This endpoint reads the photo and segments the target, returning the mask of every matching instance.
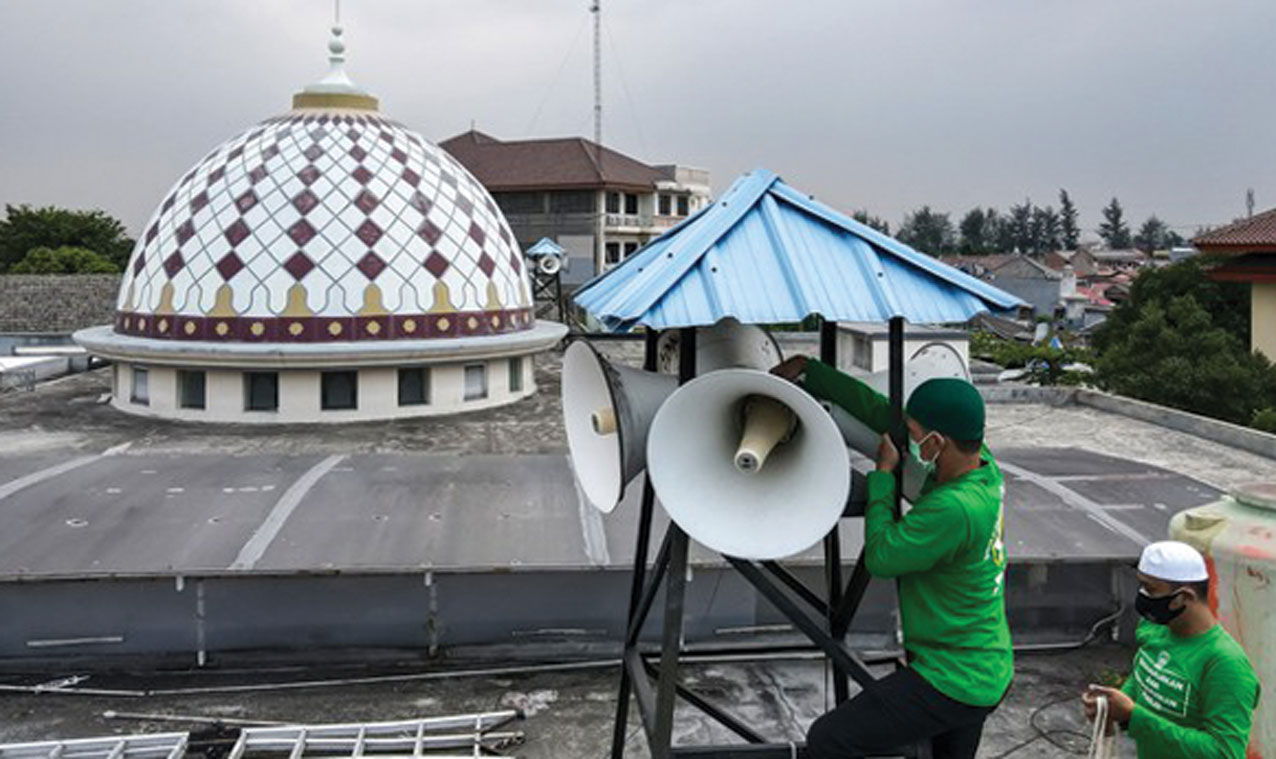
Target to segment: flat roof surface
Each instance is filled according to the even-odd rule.
[[[509,407],[451,417],[339,426],[287,426],[274,429],[170,422],[129,416],[104,403],[109,374],[100,370],[41,385],[36,391],[0,397],[0,578],[241,572],[460,570],[627,567],[631,562],[639,487],[630,487],[625,503],[606,517],[582,503],[573,481],[560,420],[557,372],[559,353],[536,357],[538,395]],[[1271,460],[1118,415],[1072,406],[990,404],[988,439],[1008,478],[1007,538],[1012,561],[1057,561],[1134,558],[1142,544],[1164,537],[1173,512],[1215,499],[1222,491],[1272,470]],[[852,519],[843,531],[845,556],[858,552],[860,529]],[[633,359],[641,345],[632,343],[601,343],[604,352]],[[717,562],[715,554],[697,550],[692,561]]]

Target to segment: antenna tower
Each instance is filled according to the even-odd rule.
[[[591,0],[590,12],[594,15],[593,60],[594,100],[594,141],[597,145],[602,146],[602,97],[601,74],[601,17],[600,0]]]

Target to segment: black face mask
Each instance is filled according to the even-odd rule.
[[[1170,603],[1179,595],[1180,591],[1174,591],[1165,595],[1157,597],[1148,596],[1141,588],[1136,595],[1135,608],[1139,615],[1151,622],[1163,625],[1167,624],[1182,614],[1186,610],[1185,606],[1175,609],[1170,609]]]

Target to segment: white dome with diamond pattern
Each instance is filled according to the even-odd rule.
[[[122,280],[115,332],[154,339],[241,342],[314,342],[461,337],[526,330],[534,326],[528,277],[517,242],[492,198],[470,173],[443,150],[378,112],[371,96],[347,96],[302,94],[292,112],[263,122],[220,145],[179,180],[147,224]]]

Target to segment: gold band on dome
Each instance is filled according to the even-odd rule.
[[[292,108],[297,109],[341,109],[379,111],[379,100],[371,95],[348,93],[326,93],[300,92],[293,95]]]

